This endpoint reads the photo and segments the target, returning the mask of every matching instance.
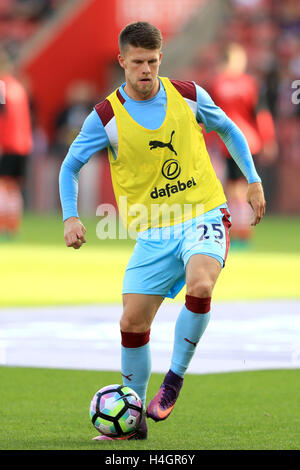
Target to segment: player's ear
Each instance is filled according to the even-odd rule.
[[[161,64],[162,58],[162,52],[160,52],[159,59],[159,66]]]
[[[118,55],[118,60],[120,65],[124,70],[125,68],[125,59],[123,55],[121,54]]]

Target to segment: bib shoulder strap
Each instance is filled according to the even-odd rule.
[[[197,100],[197,96],[195,83],[192,81],[186,81],[176,80],[170,79],[166,77],[159,77],[161,80],[165,88],[176,90],[184,99],[188,99],[194,102],[198,101]]]
[[[105,127],[110,121],[114,116],[114,111],[110,102],[108,99],[106,99],[100,102],[101,103],[96,104],[94,108],[100,118],[103,125]]]

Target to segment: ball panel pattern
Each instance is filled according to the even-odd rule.
[[[127,435],[134,432],[141,422],[143,410],[142,402],[137,394],[129,387],[117,384],[113,384],[102,388],[95,394],[91,401],[90,408],[90,417],[95,428],[102,434],[112,437],[119,437]]]

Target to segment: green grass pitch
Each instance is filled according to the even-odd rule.
[[[172,413],[166,421],[158,423],[148,420],[149,428],[149,438],[145,441],[99,442],[90,440],[98,434],[89,420],[89,403],[95,392],[103,386],[112,383],[120,383],[120,374],[107,372],[0,367],[1,394],[0,409],[0,449],[47,450],[97,450],[101,449],[120,450],[234,450],[299,449],[300,437],[299,397],[300,381],[300,370],[282,370],[200,375],[187,374],[182,392]],[[153,374],[149,383],[148,400],[157,391],[162,379],[162,374]]]
[[[98,240],[96,236],[97,218],[83,220],[87,228],[87,243],[79,250],[65,247],[63,237],[63,225],[59,216],[40,216],[26,215],[21,233],[16,240],[0,244],[0,257],[1,261],[0,282],[2,292],[0,298],[0,307],[15,306],[111,303],[120,303],[123,275],[128,261],[133,249],[134,240]],[[255,230],[252,243],[247,251],[230,250],[226,268],[222,271],[214,292],[214,300],[244,300],[290,298],[300,298],[299,282],[300,274],[300,247],[299,242],[300,218],[286,218],[266,217]],[[184,298],[184,288],[175,301],[182,302]],[[17,286],[12,290],[11,285]]]
[[[300,449],[299,391],[300,385],[300,370],[278,370],[199,375],[187,374],[179,400],[170,417],[162,423],[149,422],[149,437],[148,441],[94,442],[90,439],[97,434],[89,419],[89,403],[94,393],[103,386],[112,383],[120,383],[120,373],[6,367],[0,368],[0,450],[17,449],[137,450],[258,449]],[[87,244],[80,250],[67,249],[64,245],[62,225],[60,215],[42,216],[26,214],[21,232],[17,239],[0,243],[0,284],[1,288],[0,307],[101,303],[121,303],[122,276],[133,247],[134,241],[99,241],[96,236],[96,218],[82,219],[87,228]],[[299,218],[266,217],[255,230],[251,245],[247,251],[231,251],[214,293],[214,300],[246,300],[286,298],[300,298],[299,278],[300,274]],[[149,400],[158,389],[162,380],[162,374],[152,374],[148,391]],[[183,302],[183,291],[175,301]]]

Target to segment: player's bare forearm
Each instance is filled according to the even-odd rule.
[[[78,217],[70,217],[64,221],[64,236],[65,242],[67,247],[72,247],[75,249],[79,249],[86,240],[84,236],[86,232],[86,230],[84,226]]]
[[[253,211],[253,217],[251,223],[252,227],[253,226],[257,225],[261,220],[265,213],[266,205],[263,188],[261,182],[255,182],[257,183],[252,183],[248,185],[247,197],[247,201],[250,205]]]

